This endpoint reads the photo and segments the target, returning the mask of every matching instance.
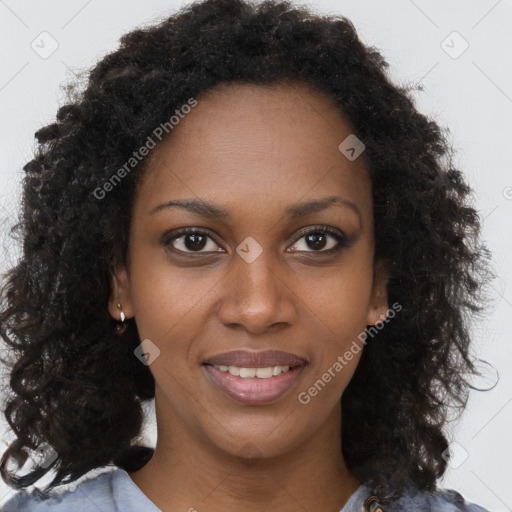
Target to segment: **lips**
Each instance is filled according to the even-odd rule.
[[[276,401],[291,391],[298,381],[305,368],[301,366],[294,367],[279,375],[264,379],[256,378],[244,378],[227,373],[210,364],[204,364],[203,368],[210,382],[227,397],[236,402],[246,405],[255,406],[267,405]]]
[[[250,368],[263,368],[273,366],[291,366],[289,367],[305,366],[309,362],[304,358],[294,354],[277,350],[271,350],[259,352],[254,352],[243,350],[237,350],[229,352],[215,355],[207,359],[202,364],[222,366],[220,365]]]

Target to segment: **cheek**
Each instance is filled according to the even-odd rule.
[[[363,329],[351,322],[339,322],[337,336],[323,337],[317,337],[317,347],[314,354],[314,363],[311,367],[308,376],[305,375],[304,383],[297,395],[298,403],[308,407],[308,411],[314,409],[320,418],[325,411],[332,409],[348,385],[358,365],[365,344],[357,337]]]
[[[132,266],[131,293],[135,316],[140,336],[152,338],[167,343],[168,339],[181,338],[184,334],[189,336],[200,327],[197,316],[202,315],[210,293],[214,291],[220,276],[212,272],[203,272],[199,269],[181,268],[171,265],[164,257],[152,258],[141,255],[132,259]]]
[[[326,336],[334,337],[340,341],[357,334],[366,327],[366,320],[371,297],[372,279],[373,269],[370,261],[365,261],[364,254],[360,259],[352,257],[341,264],[331,268],[324,272],[316,272],[314,276],[308,275],[299,276],[296,293],[304,304],[305,309],[311,315],[317,319],[318,326]]]
[[[370,259],[361,254],[361,258],[352,258],[315,281],[315,286],[311,286],[311,280],[300,280],[302,289],[298,292],[304,299],[303,312],[314,326],[312,330],[316,344],[314,353],[317,363],[308,382],[312,385],[320,379],[316,392],[328,395],[332,394],[331,398],[337,398],[348,384],[359,362],[364,344],[364,333],[367,323],[367,314],[371,296],[373,268]]]
[[[188,414],[186,399],[190,400],[190,394],[194,387],[195,372],[198,366],[196,346],[202,338],[201,333],[207,322],[208,313],[205,308],[210,287],[209,279],[192,281],[187,273],[168,267],[160,270],[153,266],[151,271],[135,273],[132,283],[132,289],[135,317],[140,340],[148,339],[158,348],[158,355],[150,364],[150,370],[157,384],[177,409],[183,409],[183,414]]]

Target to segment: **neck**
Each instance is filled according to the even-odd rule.
[[[159,408],[155,397],[158,432],[158,441],[153,458],[140,470],[129,474],[133,481],[162,512],[174,512],[179,510],[238,511],[242,503],[245,510],[257,511],[278,510],[282,512],[295,512],[302,509],[312,511],[339,512],[361,483],[346,468],[341,449],[341,405],[336,406],[322,427],[299,446],[277,456],[263,458],[254,444],[247,443],[234,455],[223,450],[209,440],[181,424],[178,417]]]

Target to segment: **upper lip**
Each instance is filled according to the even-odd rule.
[[[243,350],[237,350],[212,356],[205,360],[203,364],[231,366],[251,368],[261,368],[275,366],[303,366],[307,364],[307,360],[297,355],[277,350],[271,350],[258,352],[254,352]]]

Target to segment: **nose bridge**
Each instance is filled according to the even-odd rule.
[[[224,306],[222,310],[222,320],[227,324],[243,324],[248,330],[255,331],[264,329],[275,323],[288,322],[293,321],[294,310],[282,265],[276,255],[269,248],[265,249],[254,240],[246,240],[237,247],[237,253],[231,267],[228,286],[224,298]]]
[[[235,263],[233,271],[237,276],[236,280],[237,286],[237,296],[246,302],[251,302],[253,308],[270,307],[270,302],[275,302],[279,287],[277,285],[278,278],[276,268],[276,259],[270,249],[260,249],[252,240],[241,244],[237,249],[239,259]],[[242,252],[249,248],[247,253]]]

